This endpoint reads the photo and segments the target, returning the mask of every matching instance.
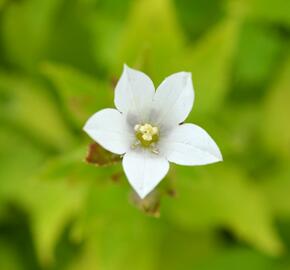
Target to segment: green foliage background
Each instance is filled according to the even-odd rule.
[[[55,269],[73,270],[154,269],[237,270],[241,269],[276,270],[290,269],[290,63],[289,47],[290,33],[290,2],[285,0],[42,0],[0,0],[0,269],[14,270]],[[181,70],[192,71],[196,94],[195,106],[188,120],[204,127],[218,143],[224,156],[224,163],[200,167],[172,167],[169,175],[159,188],[158,196],[147,202],[137,201],[123,175],[120,164],[99,168],[84,163],[89,139],[81,129],[85,121],[94,111],[113,106],[113,85],[120,75],[124,62],[149,74],[157,86],[165,76]],[[152,217],[146,211],[156,216],[160,199],[160,218]],[[177,195],[168,196],[168,190]]]

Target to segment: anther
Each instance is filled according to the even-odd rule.
[[[159,138],[159,131],[158,127],[153,126],[150,124],[147,123],[143,124],[136,124],[134,127],[136,137],[139,141],[143,147],[148,147],[153,143],[157,142]]]

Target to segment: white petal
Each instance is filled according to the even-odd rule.
[[[220,151],[217,145],[205,130],[198,126],[191,124],[183,124],[172,130],[170,134],[165,138],[163,138],[159,145],[161,153],[166,156],[168,160],[177,164],[184,165],[202,165],[222,161],[222,156]]]
[[[126,153],[123,159],[123,166],[124,170],[129,182],[134,189],[142,199],[155,188],[160,181],[164,178],[167,173],[169,169],[169,162],[163,157],[152,153],[145,149],[139,149],[139,151],[133,151]]]
[[[84,127],[84,131],[93,139],[102,146],[109,151],[118,154],[122,154],[126,152],[130,147],[130,145],[134,137],[134,133],[130,131],[124,116],[118,111],[114,109],[105,109],[96,113],[91,117],[89,118]]]
[[[124,69],[120,79],[117,84],[115,91],[115,98],[114,102],[117,109],[125,114],[129,113],[135,116],[140,120],[143,120],[143,118],[148,117],[150,110],[153,98],[155,91],[154,85],[151,79],[147,75],[142,72],[135,70],[124,65]]]
[[[166,78],[160,85],[157,90],[153,100],[154,107],[154,111],[158,112],[157,119],[155,123],[160,125],[164,124],[170,126],[178,124],[184,121],[190,112],[192,108],[194,99],[194,93],[192,81],[191,77],[191,73],[185,72],[180,72],[172,75]]]

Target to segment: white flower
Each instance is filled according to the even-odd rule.
[[[142,199],[157,186],[156,185],[165,177],[169,169],[169,162],[184,165],[202,165],[222,161],[222,155],[217,145],[204,129],[194,124],[180,124],[186,119],[192,108],[194,99],[194,92],[190,72],[180,72],[167,77],[155,91],[153,83],[147,75],[139,71],[132,69],[125,65],[122,75],[115,88],[115,105],[118,110],[110,108],[101,110],[90,117],[84,127],[85,132],[92,138],[106,149],[114,153],[124,155],[122,164],[129,182]]]

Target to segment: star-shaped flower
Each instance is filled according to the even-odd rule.
[[[115,105],[117,109],[108,108],[100,111],[91,116],[84,127],[85,132],[93,139],[107,150],[116,154],[124,155],[122,163],[126,175],[131,185],[142,199],[152,191],[168,172],[170,162],[182,165],[203,165],[222,161],[222,155],[217,145],[204,129],[194,124],[182,124],[192,109],[194,98],[194,91],[190,73],[186,72],[176,73],[166,78],[155,91],[152,80],[145,74],[125,65],[123,72],[115,90]]]

